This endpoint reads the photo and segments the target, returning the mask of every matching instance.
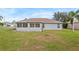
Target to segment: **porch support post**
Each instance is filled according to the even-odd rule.
[[[28,31],[30,31],[30,23],[26,23],[28,24]]]
[[[40,23],[40,27],[42,32],[43,32],[43,23]]]
[[[21,24],[23,28],[23,23],[21,23]]]
[[[30,28],[30,23],[28,23],[28,28]]]

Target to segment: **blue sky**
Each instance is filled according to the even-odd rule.
[[[51,16],[55,13],[53,12],[61,11],[59,12],[64,12],[75,11],[79,9],[77,8],[0,8],[0,15],[2,15],[4,17],[5,21],[10,21],[10,22],[14,20],[19,21],[17,20],[21,20],[25,18],[52,18],[54,16]]]

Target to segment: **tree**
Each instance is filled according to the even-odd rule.
[[[60,17],[60,12],[55,12],[54,15],[54,19],[58,21],[59,21]]]
[[[74,33],[74,19],[75,19],[79,20],[79,10],[75,11],[70,11],[68,14],[71,25],[72,23],[72,29]]]
[[[69,21],[68,17],[67,12],[55,12],[54,14],[54,18],[55,20],[63,22],[63,28],[67,28],[67,24],[68,26],[67,22]]]
[[[3,21],[3,16],[0,16],[0,25],[3,26],[2,19]]]
[[[14,20],[13,19],[12,24],[15,24],[17,22]]]

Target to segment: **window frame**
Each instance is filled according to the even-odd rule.
[[[23,23],[23,27],[28,27],[28,24],[27,23]]]
[[[40,28],[40,23],[36,23],[35,26],[35,27]]]
[[[34,27],[34,23],[30,23],[30,27],[34,28],[32,27]]]
[[[17,23],[17,27],[22,27],[22,23]]]

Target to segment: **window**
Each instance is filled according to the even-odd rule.
[[[40,27],[40,24],[35,24],[35,27]]]
[[[23,23],[23,27],[27,27],[28,26],[27,23]]]
[[[60,24],[57,24],[57,28],[60,28]]]
[[[30,23],[30,27],[34,27],[34,23]]]
[[[21,23],[17,23],[17,27],[22,27],[22,24]]]

